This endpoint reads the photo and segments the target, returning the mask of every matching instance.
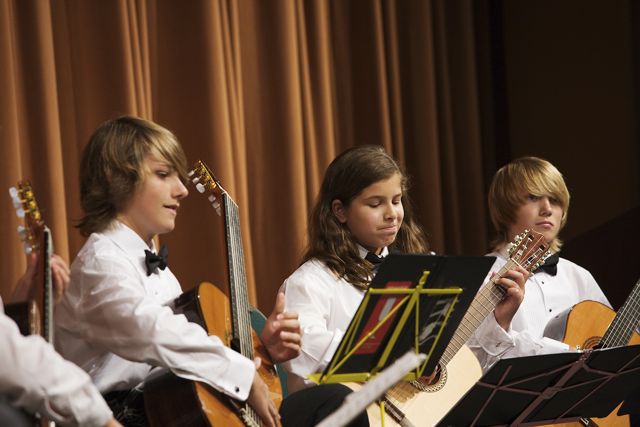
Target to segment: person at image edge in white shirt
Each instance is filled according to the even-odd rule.
[[[20,408],[31,414],[38,414],[62,426],[111,427],[122,426],[113,418],[112,413],[97,388],[92,384],[91,379],[84,371],[72,363],[63,359],[40,335],[22,336],[15,322],[4,313],[2,299],[0,300],[0,425],[14,426],[31,425],[33,421],[16,409]],[[67,265],[59,256],[53,255],[50,262],[55,300],[59,300],[69,283],[69,273]],[[18,282],[12,298],[12,302],[20,302],[26,298],[37,268],[37,254],[31,254],[28,269]]]

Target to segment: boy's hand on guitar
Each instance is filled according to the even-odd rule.
[[[53,254],[51,257],[50,264],[53,284],[54,302],[56,303],[60,301],[64,293],[69,286],[70,280],[70,271],[68,265],[60,256]]]
[[[504,298],[495,307],[494,313],[497,323],[507,332],[513,318],[524,298],[525,290],[525,284],[529,276],[529,272],[518,264],[515,269],[507,271],[503,276],[495,282],[505,290]]]
[[[262,420],[265,426],[270,427],[276,427],[281,425],[280,420],[280,416],[276,407],[270,396],[269,389],[257,372],[261,364],[261,358],[255,358],[254,361],[256,367],[256,371],[247,402],[255,411]]]
[[[276,301],[274,309],[267,319],[265,326],[261,334],[261,340],[267,349],[271,358],[274,363],[281,363],[296,357],[300,354],[301,331],[297,313],[284,312],[285,300],[284,293],[279,292]]]

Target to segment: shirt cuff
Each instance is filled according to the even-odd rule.
[[[244,401],[248,398],[256,371],[254,362],[229,348],[223,347],[229,361],[229,365],[222,375],[217,379],[216,384],[227,395],[237,400]]]
[[[552,354],[566,352],[570,351],[570,346],[563,342],[544,337],[541,342],[542,344],[542,348],[538,354]]]
[[[476,332],[476,336],[478,343],[480,343],[484,351],[491,356],[498,356],[500,355],[509,349],[515,347],[515,341],[513,337],[498,324],[492,312],[482,323]]]

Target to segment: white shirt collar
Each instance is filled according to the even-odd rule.
[[[120,248],[125,252],[131,256],[142,257],[144,256],[144,250],[150,250],[156,253],[155,241],[152,240],[151,247],[134,231],[129,227],[123,223],[115,219],[106,230],[102,233],[116,244]]]
[[[368,253],[369,251],[365,248],[359,244],[357,244],[358,252],[359,250],[359,255],[364,259]],[[384,259],[389,253],[388,247],[384,247],[382,251],[380,255],[377,255]]]

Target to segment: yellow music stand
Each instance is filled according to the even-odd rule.
[[[310,379],[318,383],[353,382],[366,382],[408,351],[425,354],[428,358],[402,378],[406,381],[414,380],[433,372],[444,350],[495,259],[491,257],[455,257],[391,254],[385,259],[365,295],[331,361],[322,373],[310,375]]]

